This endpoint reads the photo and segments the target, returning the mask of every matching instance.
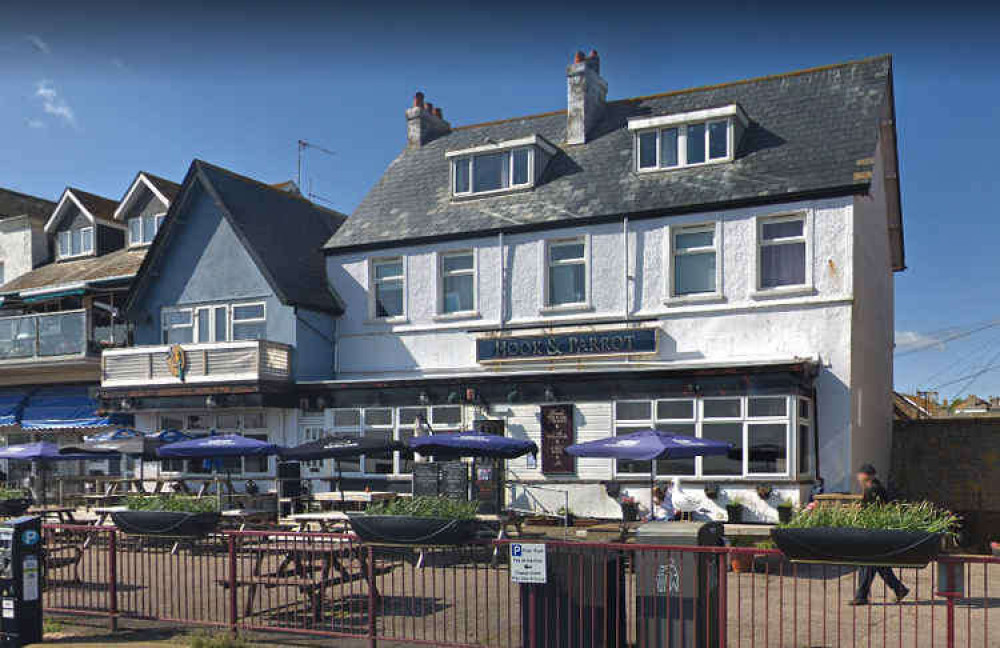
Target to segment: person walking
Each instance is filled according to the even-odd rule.
[[[885,583],[895,594],[895,602],[901,602],[910,591],[895,575],[890,567],[884,566],[865,566],[859,570],[859,583],[853,599],[849,605],[861,606],[869,604],[870,589],[877,573]],[[876,476],[876,469],[870,464],[866,463],[859,468],[856,478],[863,491],[862,506],[883,503],[889,500],[888,492]]]

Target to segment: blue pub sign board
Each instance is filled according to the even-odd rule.
[[[494,362],[508,360],[539,360],[569,357],[594,356],[606,356],[645,353],[654,353],[656,349],[656,329],[627,329],[621,330],[519,337],[515,336],[498,338],[481,338],[477,340],[476,350],[478,362]]]

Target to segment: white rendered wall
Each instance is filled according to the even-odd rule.
[[[42,226],[33,221],[28,217],[17,217],[0,220],[0,261],[4,266],[4,282],[9,282],[30,271],[36,266],[47,259],[47,248],[46,239]]]
[[[484,333],[466,332],[466,328],[499,326],[500,274],[497,237],[329,256],[328,273],[332,284],[347,306],[339,325],[337,380],[432,377],[565,369],[639,370],[695,363],[705,365],[794,357],[820,357],[823,366],[817,380],[821,472],[831,490],[849,487],[852,458],[852,329],[853,325],[855,220],[852,198],[848,197],[629,222],[628,248],[630,281],[628,315],[656,318],[645,325],[661,328],[660,348],[655,357],[620,359],[507,363],[498,369],[475,363],[475,339]],[[504,236],[509,283],[504,324],[545,326],[552,322],[577,322],[583,327],[626,317],[622,223]],[[757,218],[798,211],[809,214],[812,289],[794,294],[767,297],[756,293],[755,232]],[[719,221],[722,298],[707,303],[679,304],[666,301],[666,226],[705,223]],[[589,235],[590,251],[591,303],[588,309],[559,315],[543,314],[541,291],[544,239]],[[437,318],[437,251],[475,249],[478,281],[478,317],[447,322]],[[390,324],[369,321],[368,257],[400,256],[406,260],[406,320]],[[887,299],[891,313],[890,277],[883,259],[880,281],[866,284],[866,303]],[[889,425],[888,416],[873,408],[870,414],[878,431]],[[892,351],[883,338],[867,350],[884,357]],[[865,224],[885,230],[885,214],[870,217]]]

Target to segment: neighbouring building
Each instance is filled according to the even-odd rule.
[[[297,395],[310,416],[299,417],[298,441],[321,432],[406,437],[424,420],[435,433],[471,428],[480,420],[501,421],[506,434],[537,440],[542,454],[507,462],[514,506],[558,509],[568,491],[571,510],[581,515],[619,516],[601,483],[617,480],[641,500],[647,494],[651,463],[568,458],[565,445],[649,427],[732,442],[736,449],[729,457],[657,462],[656,475],[664,481],[677,476],[701,505],[720,515],[727,500],[740,495],[756,519],[772,519],[781,498],[803,501],[818,476],[829,490],[848,490],[853,469],[864,460],[888,471],[892,418],[893,273],[905,269],[891,59],[883,57],[637,98],[609,100],[598,54],[577,54],[567,69],[567,109],[454,128],[420,92],[406,113],[406,146],[325,247],[327,275],[341,302],[332,375],[297,374]],[[413,463],[403,455],[345,466],[350,476],[405,489]],[[145,310],[156,327],[166,301],[150,301]],[[755,492],[760,482],[776,486],[766,503]],[[703,486],[718,485],[718,500],[702,499]],[[106,353],[106,382],[111,361],[129,352]],[[157,283],[173,285],[166,268]]]
[[[15,279],[48,260],[50,253],[50,246],[43,227],[56,204],[44,199],[0,188],[0,286]]]
[[[328,284],[321,248],[343,222],[344,215],[312,204],[289,185],[270,186],[196,159],[192,164],[122,306],[134,329],[131,345],[103,351],[100,393],[106,410],[134,415],[137,428],[144,430],[177,429],[193,434],[236,433],[281,444],[296,443],[299,417],[296,381],[323,381],[334,377],[336,317],[341,313],[340,303]],[[274,460],[265,457],[226,461],[226,471],[235,476],[263,480],[274,476]],[[145,470],[148,476],[183,477],[205,472],[203,461],[161,461]]]
[[[145,172],[137,174],[121,202],[69,187],[45,215],[42,229],[44,238],[32,246],[53,251],[53,259],[0,285],[0,427],[8,444],[40,440],[77,441],[85,431],[130,422],[131,417],[99,413],[96,391],[99,386],[101,353],[104,349],[129,345],[133,333],[121,310],[130,285],[179,186],[174,183]],[[118,462],[97,461],[81,465],[71,461],[58,466],[61,475],[73,475],[83,471],[118,471]],[[15,476],[26,467],[11,461],[10,472]]]

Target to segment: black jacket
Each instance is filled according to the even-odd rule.
[[[888,502],[890,498],[888,492],[877,478],[873,478],[869,486],[864,490],[862,502],[865,504],[882,503]]]

